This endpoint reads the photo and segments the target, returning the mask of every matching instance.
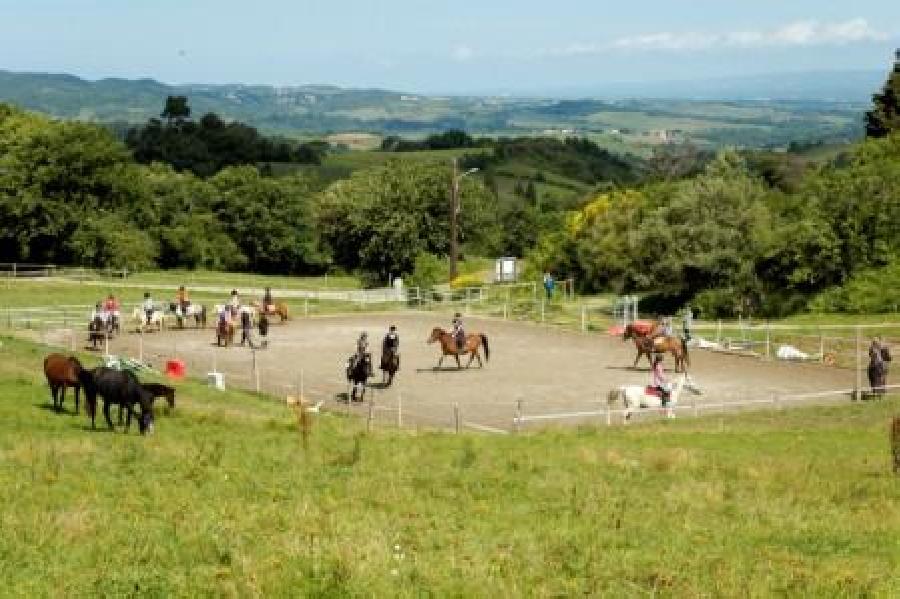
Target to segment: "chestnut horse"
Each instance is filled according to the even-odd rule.
[[[65,356],[56,352],[47,356],[44,361],[44,371],[51,393],[54,409],[60,411],[63,407],[66,388],[73,387],[75,396],[75,414],[79,413],[81,381],[79,376],[83,368],[77,358]]]
[[[272,304],[266,306],[262,306],[258,301],[251,301],[249,304],[259,312],[264,314],[267,316],[278,316],[280,319],[280,323],[289,320],[289,312],[288,305],[283,302],[275,302]]]
[[[658,327],[648,328],[639,326],[635,323],[627,325],[623,334],[623,340],[634,339],[637,354],[632,368],[636,368],[641,357],[645,355],[652,364],[652,353],[671,353],[675,360],[675,372],[686,372],[690,363],[686,340],[678,337],[658,335]]]
[[[479,348],[483,345],[485,354],[485,360],[489,360],[489,348],[487,335],[481,334],[471,334],[466,336],[465,344],[462,349],[458,349],[456,340],[452,334],[439,327],[435,327],[426,343],[431,344],[439,341],[441,345],[442,354],[436,368],[440,370],[444,357],[449,355],[453,356],[456,360],[458,368],[462,368],[459,358],[461,354],[469,354],[469,359],[466,366],[467,369],[474,359],[478,359],[479,367],[483,367],[483,363],[481,359]]]

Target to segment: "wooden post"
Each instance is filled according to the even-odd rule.
[[[402,416],[402,392],[398,392],[397,411],[397,425],[398,429],[402,429],[403,425]]]
[[[453,406],[454,413],[455,431],[456,435],[460,433],[461,426],[460,417],[460,409],[458,403],[454,403],[454,408]]]
[[[517,402],[515,421],[515,431],[520,432],[522,427],[523,421],[522,422],[523,414],[523,402],[520,398]]]
[[[856,329],[856,387],[854,399],[859,400],[862,398],[862,331],[861,326],[857,324]]]
[[[821,327],[819,327],[819,348],[820,360],[823,364],[825,361],[825,354],[824,349],[825,345],[824,338],[824,334]]]
[[[541,302],[540,317],[541,323],[545,323],[545,299],[542,299]]]
[[[582,304],[581,311],[581,331],[584,332],[587,330],[586,315],[586,307]]]
[[[373,422],[374,414],[374,398],[370,398],[368,409],[367,420],[366,428],[367,432],[371,432]]]

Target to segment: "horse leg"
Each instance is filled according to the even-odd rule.
[[[461,363],[459,358],[459,354],[458,352],[454,354],[454,357],[456,361],[458,369],[462,369]]]
[[[75,404],[75,414],[78,415],[80,411],[80,386],[74,386]]]
[[[105,418],[110,429],[115,430],[112,420],[110,416],[110,407],[111,403],[104,397],[104,405],[103,409]]]
[[[446,354],[442,354],[437,365],[436,369],[438,370],[441,368],[443,360]]]
[[[120,427],[123,423],[123,406],[120,404],[118,404],[118,424]]]
[[[51,391],[52,403],[54,410],[59,410],[58,401],[58,393],[59,389],[57,385],[51,385]]]

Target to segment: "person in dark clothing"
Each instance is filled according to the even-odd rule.
[[[871,341],[868,353],[869,357],[868,376],[872,393],[876,395],[884,395],[886,391],[887,362],[891,362],[891,355],[886,345],[877,337]]]
[[[267,316],[263,312],[259,319],[258,328],[260,339],[260,347],[265,349],[268,345],[268,341],[267,336],[268,334],[269,324]]]
[[[244,346],[246,341],[252,349],[254,347],[251,336],[252,326],[252,317],[249,310],[243,309],[240,313],[241,330],[242,332],[240,345]]]

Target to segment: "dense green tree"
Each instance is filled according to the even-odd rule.
[[[866,115],[866,135],[871,138],[879,138],[887,136],[892,132],[900,131],[900,50],[898,48],[894,65],[880,93],[876,93],[873,97],[873,107]]]
[[[186,120],[190,118],[191,112],[187,97],[183,96],[167,96],[164,108],[160,116],[165,119],[170,124]]]

